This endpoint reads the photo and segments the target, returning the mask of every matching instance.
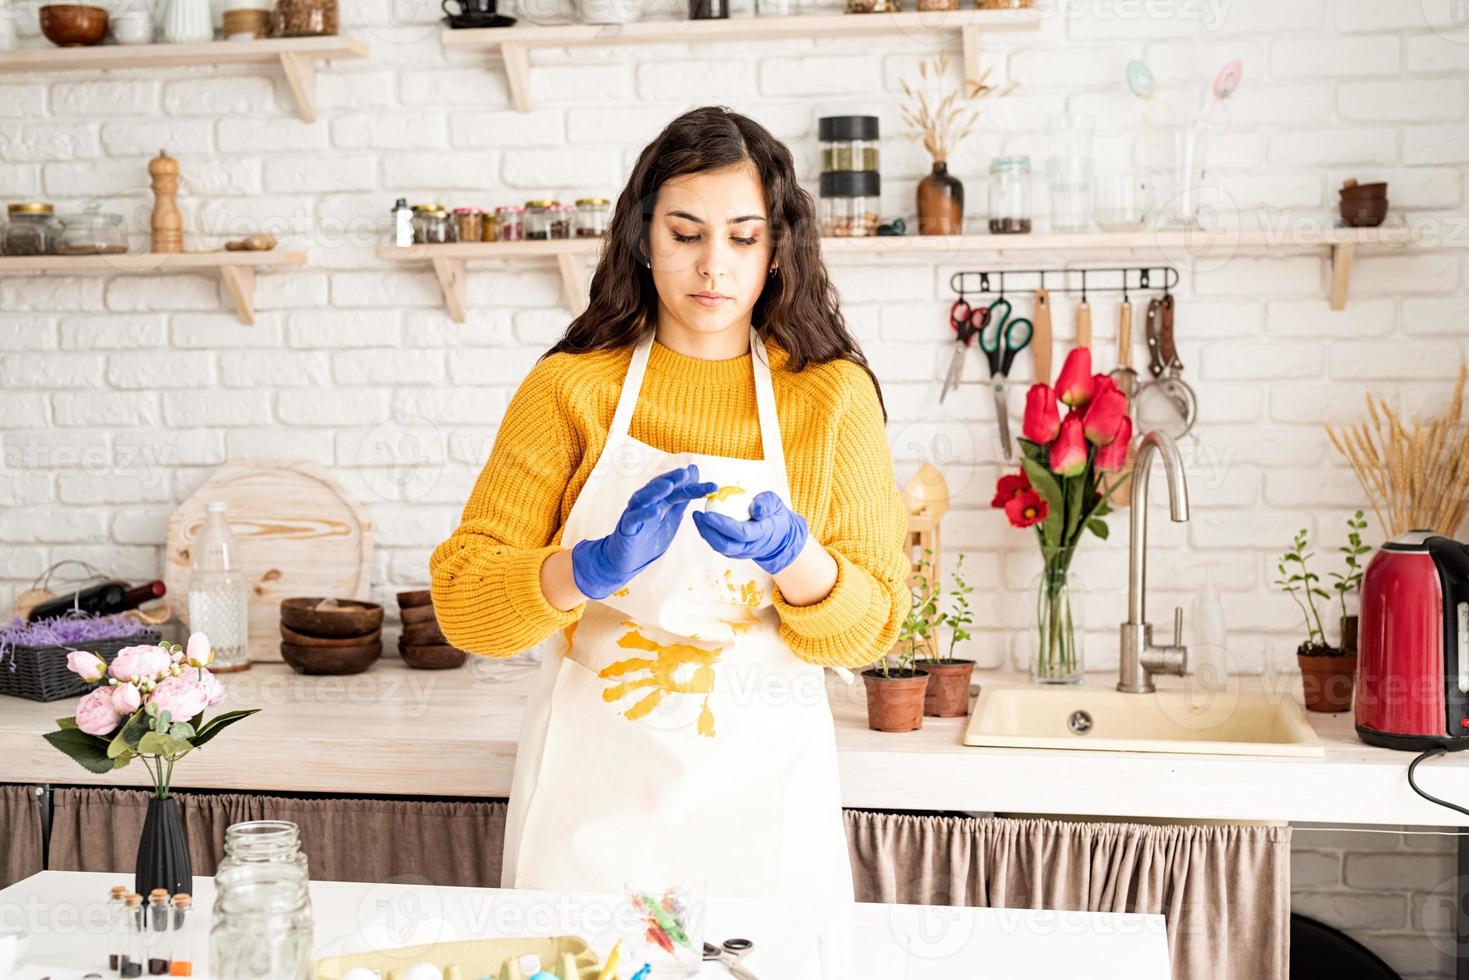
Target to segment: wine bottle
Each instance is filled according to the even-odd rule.
[[[27,622],[34,622],[40,619],[77,613],[97,615],[113,614],[135,608],[144,603],[163,596],[167,592],[164,582],[156,580],[139,586],[130,586],[125,581],[113,580],[46,601],[33,608],[27,616]]]

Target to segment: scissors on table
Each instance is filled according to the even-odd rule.
[[[739,962],[755,946],[752,940],[741,938],[729,938],[718,946],[707,942],[703,943],[702,959],[706,961],[720,961],[727,967],[731,975],[742,980],[759,980],[756,976]]]
[[[1017,354],[1031,343],[1034,333],[1034,327],[1030,320],[1023,318],[1011,318],[1012,305],[1002,297],[990,305],[978,336],[979,347],[987,356],[1004,459],[1008,461],[1013,456],[1005,384]]]
[[[955,332],[954,351],[940,394],[940,403],[944,401],[949,391],[957,387],[962,374],[963,365],[968,348],[989,321],[991,311],[985,307],[973,308],[961,297],[952,305],[949,317],[950,327]]]

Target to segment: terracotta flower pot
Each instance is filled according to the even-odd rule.
[[[925,696],[930,676],[925,670],[890,670],[885,677],[880,669],[866,669],[862,673],[866,690],[869,727],[873,730],[888,732],[903,732],[921,729]]]
[[[1349,710],[1352,705],[1352,696],[1357,660],[1355,652],[1344,654],[1337,652],[1302,653],[1298,651],[1297,657],[1301,672],[1305,705],[1308,710],[1323,713],[1337,713]],[[1316,647],[1321,651],[1335,651],[1329,647]]]
[[[923,714],[935,717],[963,717],[968,713],[971,681],[975,661],[959,659],[924,660],[922,668],[931,675],[925,694]]]

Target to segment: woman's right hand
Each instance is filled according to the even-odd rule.
[[[714,482],[698,482],[697,466],[692,464],[658,476],[633,494],[613,531],[603,538],[578,542],[572,549],[572,571],[578,589],[589,598],[602,599],[621,588],[668,549],[691,500],[709,495],[719,488]]]

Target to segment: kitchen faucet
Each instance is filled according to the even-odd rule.
[[[1152,644],[1152,626],[1145,619],[1148,485],[1151,466],[1156,455],[1162,457],[1168,488],[1171,520],[1182,523],[1189,519],[1187,491],[1182,461],[1173,438],[1159,431],[1150,431],[1139,440],[1131,479],[1128,619],[1120,626],[1121,638],[1118,691],[1129,693],[1152,693],[1155,689],[1151,679],[1154,674],[1184,675],[1187,667],[1187,649],[1182,643],[1182,608],[1175,608],[1173,644],[1164,646]]]

